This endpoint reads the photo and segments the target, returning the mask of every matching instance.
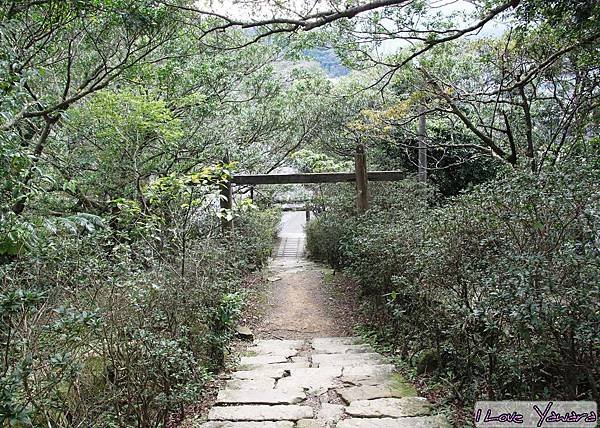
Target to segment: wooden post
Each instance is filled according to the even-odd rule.
[[[424,111],[424,108],[420,108],[420,114],[418,124],[418,181],[423,182],[427,182],[427,154],[426,131],[426,119]]]
[[[232,181],[228,181],[222,185],[220,203],[220,209],[231,210],[233,207]],[[233,233],[233,221],[223,217],[221,219],[221,229],[223,234]],[[223,163],[227,164],[230,163],[230,159],[228,153],[224,158]]]
[[[357,193],[357,209],[359,214],[364,213],[368,208],[368,199],[367,176],[367,171],[365,151],[363,144],[358,144],[356,148],[355,159],[355,169]]]
[[[305,218],[307,224],[310,220],[310,210],[307,206],[305,209]]]

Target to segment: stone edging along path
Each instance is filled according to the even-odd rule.
[[[385,358],[355,337],[331,337],[305,340],[257,340],[241,359],[241,363],[218,395],[215,406],[209,411],[208,421],[197,426],[205,428],[318,428],[322,427],[349,428],[424,428],[450,427],[447,421],[442,415],[433,415],[430,403],[424,398],[416,396],[416,391],[394,372],[394,366],[386,363]]]

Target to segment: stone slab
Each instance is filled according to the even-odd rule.
[[[225,386],[229,389],[241,389],[245,390],[268,389],[273,389],[275,386],[275,379],[270,377],[263,377],[255,379],[236,379],[227,381]]]
[[[300,348],[304,347],[304,342],[299,340],[258,340],[253,343],[253,346],[247,349],[247,353],[253,353],[257,355],[284,355],[288,357],[294,356],[298,354]]]
[[[310,342],[312,347],[316,349],[316,348],[325,347],[331,345],[335,346],[346,345],[353,345],[360,344],[362,341],[360,337],[328,337],[324,338],[315,338]]]
[[[335,366],[347,368],[351,367],[364,366],[369,364],[369,361],[367,361],[356,359],[344,359],[342,354],[338,361],[324,361],[326,362],[313,363],[314,367],[316,363],[316,366],[320,368],[333,367]],[[380,365],[386,362],[382,360],[377,361],[371,361],[371,364],[376,365]],[[336,354],[330,354],[333,355],[338,355]],[[356,355],[361,355],[359,354],[353,354]]]
[[[313,418],[313,412],[312,408],[308,406],[292,405],[242,405],[240,406],[215,406],[209,411],[208,420],[250,421],[271,421],[288,420],[295,421],[301,419]]]
[[[297,355],[300,351],[298,349],[288,348],[278,348],[278,347],[270,349],[264,349],[257,347],[251,347],[246,350],[246,354],[249,356],[277,355],[288,357],[292,357]]]
[[[278,363],[283,363],[288,362],[287,356],[282,355],[272,355],[266,354],[268,355],[249,356],[241,357],[240,364],[241,366],[262,365]]]
[[[286,370],[296,369],[301,368],[310,368],[310,363],[306,360],[307,361],[302,361],[287,363],[275,364],[272,366],[276,367],[280,367],[285,369]]]
[[[271,367],[264,367],[259,369],[251,370],[243,370],[232,373],[232,378],[241,380],[248,379],[262,379],[266,377],[275,379],[282,378],[285,374],[287,370],[283,368]]]
[[[336,428],[450,428],[450,425],[445,417],[440,415],[435,416],[416,417],[396,418],[351,418],[342,420],[337,423]]]
[[[295,428],[326,428],[327,426],[327,422],[323,420],[309,419],[301,419],[296,422]]]
[[[346,413],[352,416],[359,417],[403,417],[422,416],[429,415],[431,411],[431,406],[427,399],[420,397],[407,397],[403,398],[382,398],[370,400],[360,400],[351,402],[346,409]]]
[[[342,381],[352,383],[361,383],[361,381],[370,380],[374,380],[378,382],[383,381],[391,376],[394,370],[394,366],[390,364],[381,364],[377,365],[366,365],[345,367],[343,372]]]
[[[380,354],[374,353],[357,353],[353,354],[312,354],[312,363],[318,363],[320,367],[332,365],[338,366],[351,365],[359,365],[380,364],[384,362],[383,358]]]
[[[293,368],[309,368],[310,366],[309,362],[288,362],[284,363],[262,364],[247,364],[240,367],[241,369],[246,370],[253,370],[274,369],[278,369],[289,370]]]
[[[221,390],[217,397],[217,404],[298,404],[304,400],[306,396],[301,388],[293,389],[229,389]]]
[[[337,386],[342,386],[336,380],[341,374],[341,367],[330,367],[326,368],[291,369],[291,376],[280,379],[275,387],[289,389],[299,388],[304,389],[306,393],[320,395]]]
[[[300,349],[303,345],[303,341],[299,340],[289,340],[267,339],[262,339],[260,340],[256,340],[253,344],[253,346],[262,350],[262,352],[267,353],[266,351],[270,349],[278,348],[285,349]]]
[[[370,400],[380,398],[401,398],[404,396],[401,390],[392,388],[393,387],[382,385],[363,385],[359,386],[356,386],[336,389],[336,392],[348,403],[359,400]]]
[[[290,371],[291,376],[300,377],[330,377],[334,378],[342,376],[342,367],[330,366],[332,367],[318,368],[291,368]]]
[[[198,426],[198,428],[294,428],[294,422],[290,421],[272,421],[250,422],[243,422],[221,421],[210,421],[205,423]]]
[[[326,421],[331,422],[335,422],[340,420],[344,414],[344,410],[345,406],[337,404],[323,403],[317,414],[317,419]]]
[[[332,344],[319,345],[321,344],[313,345],[313,349],[315,353],[322,354],[343,354],[366,353],[372,353],[374,352],[373,348],[369,345],[365,344],[347,345],[341,344],[336,344],[330,343]]]
[[[242,338],[246,339],[250,339],[250,340],[254,338],[254,335],[251,329],[246,326],[237,326],[236,329],[236,334]]]
[[[303,377],[291,376],[280,379],[277,384],[276,388],[289,389],[287,390],[299,389],[303,390],[308,394],[320,395],[335,387],[334,381],[335,377]]]

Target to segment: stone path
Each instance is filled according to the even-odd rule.
[[[432,408],[425,398],[418,397],[414,388],[403,379],[381,355],[355,337],[322,337],[346,335],[349,330],[340,312],[324,290],[322,267],[303,258],[304,238],[302,233],[303,213],[285,214],[277,256],[271,264],[268,278],[274,289],[269,302],[270,309],[257,333],[263,340],[256,340],[241,358],[237,370],[231,374],[208,415],[208,421],[198,426],[206,428],[428,428],[449,426],[444,417],[432,415]]]
[[[303,259],[304,257],[305,245],[305,235],[303,227],[305,223],[305,212],[286,212],[283,217],[279,237],[280,241],[276,251],[276,258],[288,258]]]
[[[231,376],[224,389],[220,391],[215,405],[208,414],[208,421],[200,426],[207,428],[316,428],[326,427],[347,428],[419,428],[448,426],[443,416],[431,416],[431,406],[425,398],[417,397],[414,388],[394,372],[394,367],[368,345],[362,344],[358,338],[348,337],[332,337],[307,340],[257,340],[241,359],[239,368]]]
[[[276,254],[277,257],[286,257],[301,258],[304,252],[305,245],[305,241],[303,236],[284,236],[286,237],[281,237],[281,241]]]

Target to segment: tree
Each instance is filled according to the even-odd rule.
[[[19,158],[17,169],[10,174],[19,178],[9,184],[13,189],[12,195],[2,208],[3,213],[9,208],[17,215],[22,213],[31,194],[36,188],[37,163],[43,154],[49,139],[53,138],[63,116],[75,103],[104,88],[127,71],[140,64],[160,60],[153,54],[174,35],[177,27],[173,23],[178,13],[168,8],[157,6],[150,2],[136,2],[129,5],[107,1],[89,3],[48,0],[39,2],[17,1],[5,4],[0,11],[2,34],[2,88],[4,120],[1,125],[3,146],[8,147],[3,163],[11,164],[6,157]]]
[[[446,44],[421,57],[418,65],[407,67],[395,81],[393,87],[397,94],[390,103],[371,115],[370,133],[379,138],[396,139],[397,128],[401,128],[404,135],[416,136],[413,129],[422,109],[433,119],[458,132],[470,136],[466,138],[439,140],[428,138],[428,147],[433,150],[468,149],[464,162],[475,156],[492,156],[511,165],[526,163],[530,169],[536,172],[559,161],[569,153],[593,150],[589,138],[597,128],[595,116],[599,92],[596,65],[590,59],[588,46],[572,47],[569,55],[544,66],[543,72],[537,69],[549,52],[559,49],[558,41],[535,30],[529,33],[508,34],[502,39],[486,39]],[[410,139],[397,142],[408,149],[416,148]],[[519,78],[527,74],[536,77]]]

